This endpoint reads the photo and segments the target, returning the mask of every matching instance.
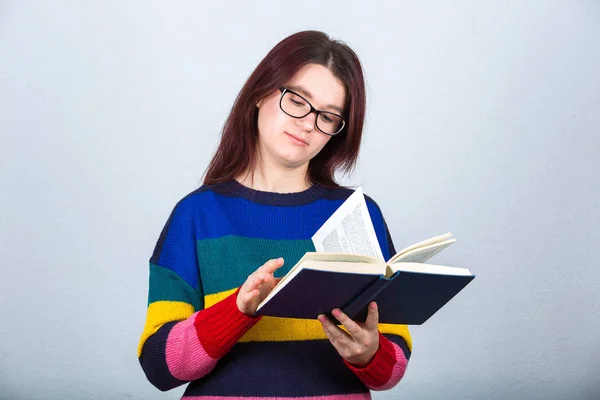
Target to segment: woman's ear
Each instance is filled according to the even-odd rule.
[[[256,108],[260,108],[262,104],[262,99],[260,100],[256,103]]]

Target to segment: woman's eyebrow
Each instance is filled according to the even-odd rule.
[[[292,85],[294,86],[287,86],[289,89],[298,92],[312,100],[313,100],[313,97],[311,93],[303,87],[302,86],[298,86]],[[344,110],[340,107],[332,104],[326,106],[326,108],[332,109],[342,115],[343,111]]]

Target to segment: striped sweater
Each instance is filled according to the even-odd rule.
[[[386,390],[397,384],[404,374],[411,350],[411,338],[406,325],[379,324],[380,346],[373,360],[366,366],[359,368],[345,361],[327,339],[318,320],[254,317],[241,314],[236,305],[237,290],[250,274],[269,259],[283,257],[285,264],[275,274],[282,277],[306,251],[316,251],[310,238],[353,191],[349,189],[327,189],[317,184],[300,193],[282,194],[259,191],[248,188],[235,181],[202,187],[183,198],[174,208],[160,236],[150,261],[147,319],[138,348],[138,359],[149,381],[162,391],[190,382],[182,398],[218,400],[223,397],[234,399],[311,397],[315,399],[370,399],[370,390]],[[395,252],[380,208],[367,196],[367,204],[383,254],[386,258]]]

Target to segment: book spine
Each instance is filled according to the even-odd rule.
[[[395,273],[392,277],[388,278],[381,277],[377,280],[341,310],[352,319],[361,322],[365,320],[368,314],[368,304],[384,289],[388,286],[398,273]]]

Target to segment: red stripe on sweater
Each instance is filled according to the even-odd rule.
[[[208,308],[198,312],[194,323],[199,340],[208,356],[214,359],[220,359],[231,349],[244,334],[258,322],[262,318],[248,316],[239,311],[236,301],[239,288],[236,292],[219,302]]]

